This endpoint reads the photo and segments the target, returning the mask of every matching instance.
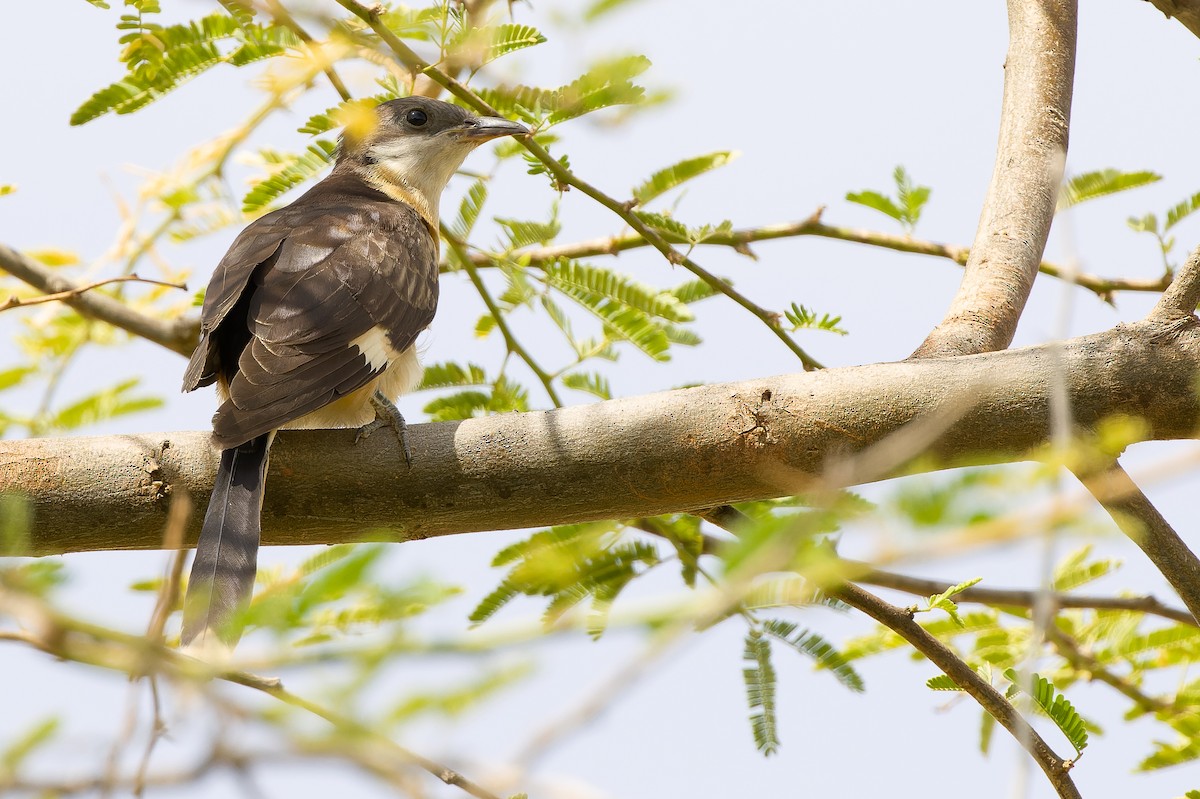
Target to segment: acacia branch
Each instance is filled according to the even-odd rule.
[[[4,244],[0,244],[0,269],[46,294],[60,294],[62,302],[85,316],[102,321],[186,356],[190,354],[195,345],[199,322],[193,318],[184,318],[168,321],[151,317],[136,311],[119,301],[101,294],[85,293],[81,287],[60,276],[52,270]]]
[[[1165,320],[1172,319],[1193,319],[1197,304],[1200,300],[1200,245],[1190,255],[1186,262],[1175,274],[1169,285],[1151,313],[1151,317]]]
[[[970,250],[966,247],[871,230],[828,225],[820,220],[824,208],[820,208],[805,220],[733,230],[728,233],[715,233],[701,242],[699,246],[726,246],[753,257],[748,245],[758,242],[805,236],[829,238],[907,253],[926,255],[948,259],[962,266],[967,262]],[[640,234],[630,233],[568,243],[522,249],[510,254],[515,259],[537,266],[563,259],[576,259],[605,255],[617,255],[624,251],[651,246]],[[1162,292],[1172,282],[1169,276],[1150,278],[1111,278],[1089,273],[1070,274],[1063,266],[1043,261],[1038,267],[1042,274],[1067,280],[1098,295],[1103,301],[1110,302],[1115,292]],[[472,263],[480,267],[492,266],[496,259],[491,253],[477,252],[470,255]],[[681,236],[664,231],[661,236],[671,244],[688,244]],[[451,271],[450,264],[443,263],[442,272]]]
[[[993,717],[1012,734],[1015,740],[1028,752],[1045,774],[1060,797],[1081,797],[1069,774],[1071,764],[1058,756],[1003,695],[952,651],[913,620],[911,612],[891,605],[852,584],[826,588],[830,595],[859,610],[899,635],[953,680],[958,687],[971,696]]]
[[[1097,680],[1106,684],[1132,701],[1143,711],[1152,713],[1170,710],[1172,705],[1169,701],[1144,693],[1132,681],[1110,671],[1081,647],[1078,642],[1054,625],[1048,625],[1045,631],[1047,639],[1064,659],[1076,669],[1085,673],[1088,679]]]
[[[796,494],[824,484],[829,466],[941,417],[948,425],[921,439],[921,451],[892,456],[885,467],[855,471],[856,482],[955,465],[1025,461],[1050,435],[1051,387],[1060,368],[1076,425],[1089,430],[1117,413],[1143,420],[1146,440],[1191,438],[1200,425],[1200,326],[1165,325],[1149,320],[1065,342],[979,355],[843,368],[692,388],[540,412],[508,414],[410,427],[413,467],[405,468],[395,439],[378,435],[355,447],[351,430],[283,432],[273,447],[263,525],[264,544],[334,543],[374,536],[397,541],[449,534],[696,511],[735,502]],[[218,455],[202,432],[88,438],[0,441],[0,490],[30,495],[35,516],[27,550],[37,553],[160,547],[170,492],[208,495]],[[198,520],[192,520],[188,539],[193,542]]]
[[[1185,610],[1168,606],[1151,595],[1128,597],[1121,597],[1052,593],[1047,597],[1039,590],[993,588],[976,585],[954,595],[955,601],[978,603],[993,606],[1019,607],[1032,609],[1047,598],[1053,611],[1065,609],[1121,610],[1154,615],[1182,624],[1200,626],[1196,619]],[[870,564],[853,561],[845,561],[848,571],[846,579],[919,596],[930,596],[944,591],[957,582],[920,578],[872,568]]]
[[[1113,460],[1106,471],[1099,472],[1077,469],[1073,472],[1110,515],[1118,526],[1149,558],[1177,592],[1193,616],[1200,621],[1200,560],[1120,465]]]
[[[184,284],[139,277],[135,274],[109,278],[73,287],[69,289],[30,298],[21,298],[14,295],[4,302],[0,302],[0,312],[12,309],[60,301],[64,302],[75,297],[80,296],[97,288],[116,283],[137,282],[183,290],[187,290]]]
[[[185,655],[156,641],[81,621],[54,611],[39,600],[5,588],[0,583],[0,609],[17,619],[24,629],[12,631],[0,630],[0,640],[23,643],[55,657],[137,676],[148,673],[161,674],[177,679],[194,682],[215,679],[250,688],[326,721],[342,735],[352,739],[369,751],[353,758],[357,761],[371,761],[370,749],[386,751],[389,760],[420,768],[448,785],[455,786],[477,799],[499,799],[496,795],[451,768],[403,747],[350,716],[304,698],[286,689],[277,678],[266,678],[243,671],[213,666]]]
[[[914,357],[953,355],[1001,350],[1010,344],[1036,276],[1053,218],[1066,157],[1075,62],[1077,0],[1009,0],[1009,46],[1006,64],[999,139],[994,170],[962,281],[945,317],[914,353]]]

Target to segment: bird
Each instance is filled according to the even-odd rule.
[[[222,451],[212,494],[204,517],[183,605],[181,646],[204,657],[230,653],[240,637],[238,613],[248,604],[255,578],[262,503],[271,445],[278,429],[359,427],[357,441],[385,424],[394,428],[409,466],[412,462],[403,418],[391,401],[417,385],[422,373],[414,342],[432,321],[438,301],[439,203],[444,188],[472,150],[495,137],[529,135],[526,126],[500,117],[479,116],[451,103],[413,95],[376,104],[365,124],[349,124],[342,132],[332,172],[291,204],[260,217],[241,231],[213,272],[203,302],[199,340],[183,376],[184,392],[215,384],[220,404],[213,417],[212,442]]]

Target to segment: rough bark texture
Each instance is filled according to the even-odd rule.
[[[993,173],[961,284],[945,317],[914,353],[914,358],[995,351],[1009,346],[1035,279],[1049,233],[1066,158],[1075,61],[1077,0],[1008,0],[1010,41],[1006,64],[999,139]]]
[[[1085,428],[1115,413],[1143,418],[1151,439],[1191,438],[1200,423],[1200,406],[1194,389],[1200,374],[1200,326],[1190,317],[1162,323],[1144,322],[1048,346],[978,355],[846,368],[675,391],[544,412],[503,415],[452,423],[415,425],[410,429],[414,466],[407,469],[393,437],[378,435],[355,447],[352,430],[280,433],[272,455],[263,521],[264,544],[334,543],[371,535],[394,540],[608,518],[629,518],[795,493],[837,460],[879,443],[925,413],[956,406],[955,421],[924,450],[919,468],[1019,460],[1048,439],[1052,372],[1063,368],[1076,424]],[[169,490],[207,496],[218,458],[206,434],[192,432],[91,438],[0,441],[0,490],[29,494],[36,510],[30,552],[43,554],[90,550],[160,547]]]

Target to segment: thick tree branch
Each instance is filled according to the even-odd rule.
[[[543,412],[506,414],[457,422],[411,426],[413,468],[405,468],[395,440],[380,435],[354,447],[354,431],[283,432],[273,450],[263,525],[265,544],[333,543],[373,535],[393,540],[598,519],[635,518],[802,492],[845,457],[875,446],[913,421],[954,417],[946,430],[921,445],[922,464],[914,467],[908,453],[892,453],[886,469],[867,470],[859,479],[879,479],[901,471],[1025,459],[1048,439],[1054,371],[1061,369],[1076,425],[1086,429],[1117,413],[1143,419],[1148,439],[1192,438],[1200,424],[1200,403],[1193,388],[1200,377],[1200,325],[1146,321],[1061,343],[972,356],[853,367],[693,388]],[[217,459],[204,433],[0,441],[0,490],[31,495],[35,512],[30,551],[41,554],[88,550],[159,547],[170,491],[208,495]]]
[[[1071,764],[1057,755],[999,691],[981,677],[953,652],[913,620],[911,612],[891,605],[852,584],[847,584],[840,587],[827,589],[830,595],[859,610],[902,637],[948,676],[1012,734],[1014,738],[1033,758],[1061,797],[1081,797],[1069,774]]]
[[[1010,41],[1006,65],[999,140],[994,170],[961,285],[945,317],[914,353],[914,357],[944,356],[1001,350],[1010,344],[1036,276],[1053,218],[1066,156],[1075,62],[1077,0],[1008,0]]]
[[[63,278],[52,270],[3,244],[0,244],[0,269],[46,294],[63,294],[62,301],[83,315],[110,324],[184,355],[189,355],[194,347],[198,328],[196,319],[188,318],[167,321],[154,318],[133,310],[124,303],[101,294],[81,292],[81,287]]]
[[[1182,319],[1192,319],[1200,298],[1200,247],[1196,247],[1185,263],[1176,273],[1170,284],[1151,313],[1151,317],[1166,321],[1173,318]]]

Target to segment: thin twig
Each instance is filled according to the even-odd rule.
[[[1182,624],[1200,626],[1186,610],[1166,605],[1153,596],[1119,597],[1055,593],[1049,598],[1054,609],[1122,610],[1158,616]],[[869,564],[846,559],[847,579],[920,596],[929,596],[943,591],[956,582],[921,578],[872,568]],[[994,606],[1033,608],[1037,599],[1038,590],[993,588],[975,585],[955,595],[955,601],[971,602]]]
[[[1171,709],[1172,703],[1166,700],[1146,694],[1130,681],[1108,670],[1080,646],[1078,642],[1054,625],[1048,625],[1045,631],[1047,640],[1055,647],[1056,651],[1076,669],[1085,673],[1087,678],[1105,683],[1132,701],[1143,711],[1152,713]]]
[[[52,656],[131,674],[158,672],[190,681],[217,679],[256,690],[322,719],[334,726],[341,734],[359,739],[374,746],[385,747],[396,760],[417,766],[445,783],[459,788],[477,799],[499,799],[496,795],[449,767],[411,751],[354,719],[288,691],[278,679],[260,677],[243,671],[223,669],[186,656],[142,636],[133,635],[92,624],[59,613],[38,600],[3,590],[0,584],[0,604],[26,628],[14,631],[0,630],[0,640],[23,642]]]
[[[1082,799],[1069,774],[1072,763],[1059,757],[995,687],[986,681],[952,651],[913,620],[911,612],[891,605],[852,584],[826,589],[830,595],[859,610],[902,637],[940,669],[1012,734],[1042,770],[1060,797]]]
[[[711,235],[697,246],[726,246],[753,257],[748,245],[758,242],[806,236],[828,238],[901,252],[946,258],[962,266],[967,262],[970,250],[966,247],[871,230],[828,225],[821,221],[822,207],[804,220],[746,228]],[[629,233],[575,242],[516,250],[511,256],[536,267],[560,259],[575,259],[606,255],[617,255],[621,252],[651,246],[641,235]],[[1170,277],[1166,275],[1152,279],[1132,278],[1112,278],[1086,273],[1070,275],[1068,268],[1044,260],[1039,266],[1040,273],[1053,277],[1067,279],[1092,292],[1105,302],[1111,302],[1113,294],[1119,292],[1161,292],[1171,283]],[[495,263],[490,254],[480,252],[469,256],[476,267],[488,267]],[[671,244],[688,244],[681,236],[664,231],[659,234]],[[451,268],[444,263],[443,272]]]
[[[315,42],[313,38],[291,15],[278,0],[265,0],[264,4],[267,11],[276,23],[293,31],[299,39],[311,48]],[[343,101],[350,101],[352,97],[342,80],[331,64],[322,69],[330,83]],[[245,7],[252,7],[250,4],[235,0]]]
[[[562,407],[562,402],[553,385],[552,378],[536,361],[512,332],[501,310],[497,305],[478,274],[477,270],[466,251],[464,242],[457,238],[443,225],[441,229],[441,234],[467,273],[473,285],[488,309],[503,337],[508,351],[520,357],[539,380],[555,407]]]
[[[184,290],[188,289],[185,284],[146,278],[141,278],[135,274],[114,277],[101,280],[48,294],[23,299],[14,295],[5,301],[0,303],[0,312],[16,308],[32,306],[51,302],[64,301],[76,297],[100,287],[116,283],[137,282]]]
[[[132,309],[123,303],[101,294],[79,292],[78,287],[43,265],[3,244],[0,244],[0,268],[46,294],[56,293],[66,295],[60,300],[87,317],[107,323],[181,354],[189,356],[194,346],[198,328],[197,320],[193,317],[168,321],[148,316]]]

